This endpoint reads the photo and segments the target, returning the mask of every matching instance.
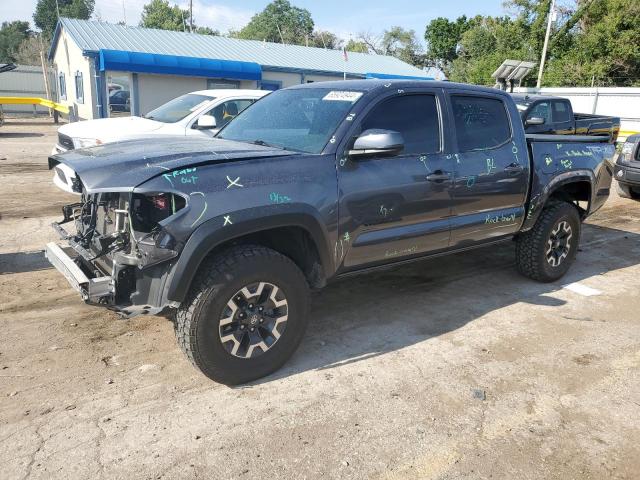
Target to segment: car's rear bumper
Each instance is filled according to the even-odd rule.
[[[616,164],[614,171],[614,178],[619,182],[623,184],[634,186],[640,186],[640,166],[637,167],[629,165],[620,164]]]

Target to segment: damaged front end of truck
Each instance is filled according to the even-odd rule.
[[[164,297],[166,279],[171,267],[171,262],[178,254],[178,245],[176,240],[162,225],[186,206],[186,198],[174,193],[158,192],[139,193],[131,192],[101,192],[92,194],[82,193],[81,201],[63,207],[63,220],[52,225],[68,248],[62,248],[54,242],[47,244],[45,254],[49,260],[67,279],[87,303],[104,306],[128,316],[150,313],[158,313],[170,304]]]
[[[52,242],[46,245],[45,254],[48,259],[80,294],[86,303],[103,306],[127,316],[142,314],[157,314],[170,307],[178,306],[167,298],[167,289],[177,257],[193,228],[190,218],[185,219],[190,210],[191,195],[173,187],[172,182],[165,179],[166,172],[195,172],[196,168],[187,168],[191,162],[203,161],[204,152],[198,159],[196,154],[171,151],[171,144],[159,142],[156,147],[163,150],[164,156],[154,165],[145,160],[151,155],[158,156],[143,142],[79,150],[49,157],[49,167],[54,175],[54,183],[63,190],[78,196],[77,201],[63,207],[63,219],[52,225],[63,242]]]

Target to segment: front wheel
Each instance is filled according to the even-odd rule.
[[[309,298],[309,290],[305,277],[297,266],[288,258],[273,250],[259,246],[237,246],[209,258],[201,268],[192,286],[187,299],[179,309],[176,316],[175,329],[178,342],[193,364],[207,376],[218,382],[231,385],[248,382],[272,373],[285,363],[298,346],[306,329]]]
[[[520,273],[535,280],[543,282],[551,282],[560,278],[567,272],[574,260],[578,247],[580,237],[581,223],[579,212],[575,206],[566,202],[558,202],[544,209],[533,228],[519,236],[516,243],[516,264]]]

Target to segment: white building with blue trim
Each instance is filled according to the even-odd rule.
[[[57,89],[60,102],[74,106],[80,119],[104,118],[124,109],[134,115],[142,115],[171,99],[188,92],[216,88],[253,88],[273,90],[297,84],[342,79],[383,78],[409,78],[430,79],[428,73],[391,56],[349,52],[346,62],[342,51],[172,31],[135,27],[83,20],[61,18],[58,23],[49,54],[57,73]],[[115,103],[117,97],[127,98],[126,108]],[[115,90],[122,90],[123,94],[114,96]]]

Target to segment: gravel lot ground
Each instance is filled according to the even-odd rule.
[[[640,462],[640,204],[614,196],[587,224],[576,263],[563,283],[539,284],[520,277],[513,268],[514,245],[506,244],[338,282],[314,296],[310,328],[298,352],[280,372],[253,384],[234,389],[213,383],[193,369],[175,343],[171,322],[155,316],[124,321],[107,311],[87,306],[42,256],[43,244],[55,238],[48,225],[57,218],[60,206],[74,199],[53,187],[45,160],[56,138],[50,119],[10,121],[0,129],[0,321],[0,478],[216,478],[529,479],[638,479]]]

